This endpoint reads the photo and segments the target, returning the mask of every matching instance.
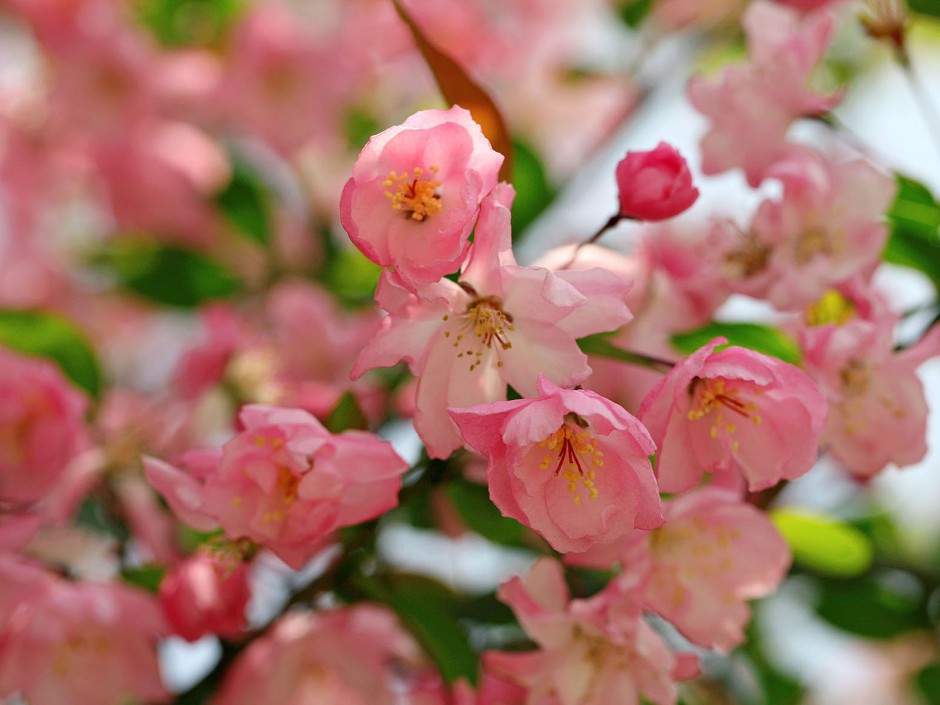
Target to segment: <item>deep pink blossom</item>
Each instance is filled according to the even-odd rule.
[[[561,389],[543,377],[539,378],[537,398],[486,404],[450,411],[467,445],[488,457],[487,475],[491,497],[503,514],[516,519],[540,533],[558,551],[584,551],[597,542],[606,543],[622,537],[634,527],[649,529],[662,524],[660,501],[649,458],[656,449],[645,428],[626,410],[590,391]]]
[[[682,492],[696,485],[705,473],[740,471],[752,491],[770,487],[782,479],[793,479],[806,473],[816,461],[819,437],[826,417],[826,402],[816,385],[804,372],[775,358],[740,347],[732,347],[716,352],[715,347],[727,341],[717,338],[674,367],[644,400],[638,415],[647,426],[658,447],[656,470],[660,488],[666,492]]]
[[[408,467],[389,444],[366,432],[348,431],[339,435],[330,434],[314,417],[305,411],[250,404],[242,409],[238,417],[243,430],[219,450],[183,456],[192,472],[186,473],[154,458],[144,459],[148,478],[181,520],[203,531],[220,524],[230,539],[246,538],[270,549],[289,565],[299,568],[322,548],[322,542],[334,529],[373,519],[396,505],[401,475]]]
[[[343,225],[353,242],[371,261],[393,268],[408,286],[430,284],[458,269],[469,248],[469,237],[477,218],[481,201],[495,187],[503,156],[494,151],[469,112],[456,105],[448,110],[425,110],[414,114],[403,123],[372,137],[363,149],[343,192],[340,206]]]
[[[23,356],[0,347],[0,501],[5,503],[28,504],[40,500],[59,483],[69,464],[88,443],[84,420],[88,401],[85,395],[73,386],[53,363],[43,359]]]
[[[617,581],[590,599],[570,599],[560,563],[542,558],[523,579],[516,577],[501,586],[497,595],[512,608],[525,632],[540,648],[529,652],[489,652],[483,655],[486,669],[528,689],[526,705],[609,705],[613,703],[638,703],[641,697],[657,705],[673,705],[676,701],[675,680],[692,676],[695,670],[694,657],[676,656],[642,618],[640,586]]]
[[[688,209],[698,197],[699,193],[692,183],[692,177],[685,160],[673,146],[661,141],[656,148],[648,151],[628,152],[625,158],[619,162],[616,168],[616,177],[621,217],[647,221],[658,221],[673,217]]]

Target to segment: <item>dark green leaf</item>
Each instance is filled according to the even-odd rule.
[[[898,191],[894,202],[888,213],[888,219],[891,226],[891,233],[882,258],[888,262],[917,269],[926,275],[940,292],[940,236],[937,231],[940,226],[940,206],[928,188],[913,180],[898,174]]]
[[[446,493],[466,525],[485,538],[495,543],[514,547],[530,545],[525,541],[529,535],[526,529],[518,521],[503,516],[490,498],[486,486],[459,479],[446,484]]]
[[[915,680],[917,687],[924,699],[926,705],[940,705],[940,664],[934,663],[917,673]]]
[[[161,582],[166,573],[165,567],[154,564],[132,567],[127,567],[121,570],[121,578],[127,583],[133,585],[153,594],[157,593]]]
[[[923,606],[923,597],[915,592],[901,589],[878,576],[867,576],[850,580],[833,580],[821,581],[821,590],[815,606],[816,612],[829,623],[843,630],[859,636],[877,639],[889,639],[914,630],[930,629],[930,624]]]
[[[106,260],[124,287],[145,298],[164,305],[186,308],[193,308],[211,300],[229,298],[239,291],[240,283],[226,267],[204,254],[176,246],[127,240],[120,243],[107,255]]]
[[[539,156],[525,143],[518,139],[513,141],[515,158],[513,167],[512,182],[517,193],[512,207],[513,242],[519,242],[518,235],[523,232],[528,225],[535,220],[552,201],[556,194],[556,190],[549,180]]]
[[[242,157],[235,155],[232,158],[232,177],[224,189],[215,195],[214,200],[225,218],[238,232],[252,241],[267,247],[271,235],[270,210],[268,192],[261,178]]]
[[[636,28],[643,22],[648,15],[654,4],[654,0],[626,0],[619,9],[618,13],[621,20],[631,28]]]
[[[833,576],[848,577],[859,575],[869,568],[873,559],[873,547],[867,537],[856,528],[823,514],[791,508],[781,508],[771,512],[771,518],[777,528],[789,544],[796,562],[815,572]]]
[[[0,344],[23,354],[47,358],[56,364],[70,380],[96,398],[101,390],[102,380],[98,361],[86,337],[68,320],[56,314],[39,311],[13,310],[0,310]]]
[[[940,4],[935,0],[907,0],[909,8],[914,11],[940,18]]]
[[[728,323],[714,322],[699,329],[676,334],[671,337],[673,347],[686,354],[693,353],[716,337],[726,337],[730,345],[742,347],[775,357],[792,364],[799,364],[801,357],[799,348],[795,341],[778,329],[765,325],[750,323]]]
[[[352,429],[366,429],[368,424],[364,414],[352,392],[345,392],[326,420],[324,424],[331,433],[339,433]]]
[[[473,622],[500,625],[514,624],[516,620],[512,609],[498,599],[494,592],[463,600],[456,605],[456,613],[459,618],[468,620]]]

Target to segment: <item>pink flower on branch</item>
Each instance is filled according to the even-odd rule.
[[[689,208],[698,199],[699,191],[692,184],[692,177],[685,160],[673,146],[661,141],[654,150],[634,152],[628,152],[624,159],[619,162],[616,168],[616,177],[620,207],[619,217],[648,221],[660,221],[676,216]]]
[[[494,151],[480,128],[463,108],[454,106],[448,110],[428,110],[415,113],[403,123],[372,137],[363,149],[344,188],[340,204],[342,223],[354,244],[374,263],[392,267],[409,288],[429,284],[457,271],[469,248],[469,237],[477,218],[481,201],[495,187],[503,156]]]
[[[765,489],[784,479],[793,479],[806,473],[816,462],[819,438],[826,416],[826,401],[813,381],[801,370],[777,359],[741,347],[732,347],[716,352],[715,348],[727,340],[716,338],[674,368],[644,399],[639,415],[659,447],[656,462],[657,479],[664,492],[682,492],[696,485],[705,473],[740,472],[751,491]]]
[[[538,398],[501,402],[450,410],[467,445],[488,457],[487,475],[491,498],[503,513],[536,530],[558,551],[584,551],[595,544],[616,541],[635,527],[649,529],[662,524],[659,494],[648,457],[656,450],[652,440],[640,422],[621,407],[588,390],[563,390],[541,376],[538,385]]]
[[[181,520],[204,531],[220,524],[231,540],[246,538],[265,547],[296,569],[322,548],[322,541],[335,529],[373,519],[396,505],[401,475],[408,467],[389,444],[366,432],[348,431],[339,435],[330,434],[313,416],[302,410],[252,405],[243,408],[238,416],[243,430],[219,450],[187,454],[184,459],[196,472],[188,474],[152,457],[144,460],[147,477]]]

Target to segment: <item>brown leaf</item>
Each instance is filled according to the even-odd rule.
[[[513,152],[512,144],[505,121],[493,100],[466,72],[456,61],[436,47],[427,37],[399,0],[392,0],[394,7],[411,32],[424,59],[431,70],[440,91],[446,102],[466,108],[479,125],[495,150],[503,154],[505,158],[499,174],[501,180],[510,181],[512,172]]]

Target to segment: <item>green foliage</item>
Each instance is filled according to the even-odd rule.
[[[516,190],[516,195],[512,208],[513,241],[518,243],[520,234],[539,216],[555,197],[556,189],[550,181],[539,156],[523,141],[517,139],[513,141],[515,157],[512,176],[512,182]]]
[[[445,488],[446,495],[453,504],[464,523],[477,533],[494,543],[516,547],[531,547],[530,534],[520,523],[513,519],[504,516],[490,499],[487,487],[462,479],[458,479],[448,483]]]
[[[832,625],[858,636],[876,639],[889,639],[908,632],[930,628],[922,592],[917,583],[911,576],[897,573],[890,577],[907,579],[902,581],[886,579],[889,575],[882,573],[849,580],[820,580],[820,591],[815,606],[817,614]]]
[[[791,548],[795,562],[817,573],[842,577],[860,576],[871,566],[874,551],[871,542],[861,531],[831,517],[800,509],[782,508],[770,512],[772,520]]]
[[[336,251],[324,273],[326,286],[346,303],[351,304],[371,303],[383,268],[369,260],[356,249],[352,248],[343,248]]]
[[[157,593],[161,582],[166,573],[166,567],[155,564],[147,564],[147,565],[128,567],[123,568],[121,572],[121,576],[124,581],[129,584],[142,589],[153,594]]]
[[[323,425],[332,433],[339,433],[352,429],[366,429],[368,425],[364,414],[356,399],[355,395],[351,392],[345,392]]]
[[[619,9],[618,14],[621,20],[627,25],[632,28],[637,28],[646,18],[649,14],[654,4],[655,0],[625,0]]]
[[[371,137],[382,131],[382,126],[373,115],[363,108],[354,106],[346,115],[344,126],[346,139],[351,148],[361,150]]]
[[[885,261],[919,270],[929,278],[940,292],[940,206],[928,188],[913,179],[897,175],[898,191],[894,202],[887,215],[891,228],[891,234],[883,254]]]
[[[55,363],[69,379],[94,397],[100,394],[102,383],[100,367],[92,347],[82,332],[66,319],[56,314],[40,311],[6,309],[0,311],[0,344],[23,354],[46,358]]]
[[[168,47],[217,45],[222,41],[235,21],[242,12],[244,0],[136,0],[135,9],[139,21],[150,30],[160,43]]]
[[[135,240],[126,240],[119,243],[105,255],[105,262],[123,288],[155,303],[182,308],[193,308],[212,300],[233,297],[240,289],[240,282],[225,266],[202,253],[176,246]]]
[[[935,17],[940,18],[940,4],[935,0],[907,0],[908,7],[912,10],[923,14]]]
[[[925,705],[940,705],[940,663],[934,663],[920,671],[915,678],[915,682],[918,689],[925,701]]]
[[[801,357],[799,347],[793,339],[779,330],[770,326],[751,323],[728,323],[714,322],[695,330],[679,333],[672,336],[671,340],[674,347],[682,353],[691,354],[716,337],[726,337],[730,345],[742,347],[775,357],[792,364],[799,364]]]
[[[669,367],[671,363],[661,363],[651,358],[619,348],[610,342],[610,332],[583,337],[576,342],[584,353],[628,363],[657,370],[664,371],[663,366]]]
[[[241,235],[262,246],[268,246],[271,236],[271,217],[268,191],[261,176],[249,165],[245,159],[237,155],[231,155],[232,175],[228,184],[213,199],[224,217],[235,229]]]

